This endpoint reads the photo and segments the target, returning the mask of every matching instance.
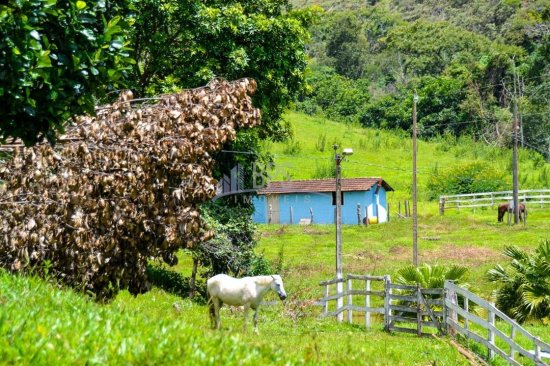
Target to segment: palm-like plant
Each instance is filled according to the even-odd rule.
[[[396,283],[406,285],[414,285],[419,284],[423,288],[443,288],[445,280],[453,280],[456,284],[463,282],[465,276],[468,270],[467,267],[455,265],[448,267],[437,265],[432,266],[428,264],[425,264],[419,267],[408,266],[401,269],[397,272]]]
[[[398,270],[395,282],[402,285],[419,285],[423,288],[443,288],[445,280],[451,280],[460,285],[467,288],[468,284],[464,282],[466,275],[468,271],[467,267],[456,265],[449,267],[437,265],[432,266],[428,264],[423,264],[422,266],[416,267],[411,265]],[[458,303],[463,305],[464,301],[463,297],[459,295],[458,298]],[[433,305],[429,305],[432,310],[441,310],[440,308]],[[440,295],[423,295],[427,297],[434,299]],[[402,302],[401,305],[411,306],[411,304],[407,302]],[[473,310],[472,306],[470,309]]]
[[[530,255],[514,246],[506,247],[503,253],[511,259],[508,271],[499,264],[490,270],[487,275],[489,281],[498,283],[502,286],[496,291],[496,306],[508,315],[521,323],[530,320],[538,320],[550,325],[550,240],[543,240],[536,249],[534,253]]]

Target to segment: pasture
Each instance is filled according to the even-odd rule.
[[[353,325],[337,323],[334,319],[319,319],[320,309],[311,303],[323,295],[318,281],[332,278],[334,269],[334,230],[333,226],[263,226],[259,227],[260,243],[258,248],[282,274],[288,296],[286,303],[260,307],[258,337],[250,330],[242,332],[242,312],[222,307],[223,325],[221,331],[210,330],[207,306],[182,298],[155,287],[149,293],[134,297],[123,291],[112,303],[104,305],[93,303],[84,296],[36,278],[15,276],[2,272],[0,278],[0,363],[9,364],[128,364],[243,365],[249,364],[298,365],[302,364],[383,365],[467,365],[466,359],[451,346],[446,338],[419,337],[403,334],[387,334],[378,320],[369,331],[360,325],[360,319]],[[435,202],[433,209],[427,206],[419,220],[420,263],[461,264],[470,267],[469,281],[474,292],[490,300],[491,288],[484,276],[487,269],[503,260],[500,251],[505,245],[514,244],[524,248],[532,248],[550,232],[550,212],[549,208],[532,210],[528,226],[509,226],[496,222],[496,210],[487,210],[452,212],[443,216],[430,213],[437,210]],[[343,232],[344,271],[354,273],[391,274],[411,261],[410,219],[394,219],[389,224],[365,226],[345,226]],[[180,263],[175,267],[165,269],[188,275],[190,271],[189,257],[181,252]],[[547,326],[529,325],[527,329],[544,340],[550,341],[550,330]],[[264,300],[279,301],[274,293],[269,293]],[[429,237],[439,240],[423,240]]]

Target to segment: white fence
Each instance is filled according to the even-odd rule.
[[[440,212],[442,215],[446,209],[474,208],[479,207],[491,207],[498,204],[507,202],[513,199],[513,191],[503,191],[499,192],[490,192],[454,195],[442,195],[439,200]],[[541,207],[550,204],[550,189],[542,189],[538,190],[518,190],[519,201],[531,206],[537,205]]]
[[[338,316],[347,311],[347,321],[353,323],[353,311],[365,312],[365,326],[370,328],[370,313],[383,314],[385,330],[421,334],[434,334],[430,332],[424,332],[423,327],[436,328],[438,332],[447,332],[452,335],[459,333],[468,339],[475,341],[487,348],[487,359],[492,360],[497,354],[511,365],[522,365],[526,362],[531,362],[538,366],[549,366],[543,359],[550,358],[550,345],[530,333],[490,303],[447,280],[443,289],[422,289],[418,286],[392,285],[389,275],[382,276],[356,275],[349,274],[344,278],[324,281],[319,284],[325,287],[324,297],[317,303],[323,307],[322,317]],[[347,299],[347,303],[330,312],[329,303],[339,299]],[[365,306],[353,305],[353,296],[365,296]],[[347,284],[341,293],[332,293],[331,286],[339,283]],[[352,282],[365,280],[364,289],[353,289]],[[381,283],[382,291],[372,291],[371,282]],[[381,306],[371,307],[371,296],[378,298],[378,302]],[[408,323],[409,327],[399,327],[396,323]],[[416,324],[416,328],[410,327],[411,323]],[[518,354],[525,358],[518,359]]]
[[[488,353],[488,359],[493,359],[496,353],[502,357],[511,365],[523,365],[515,358],[518,353],[538,365],[547,365],[541,358],[550,356],[550,345],[533,336],[513,320],[497,309],[494,305],[447,280],[445,286],[446,293],[445,306],[447,310],[447,317],[446,322],[450,333],[456,332],[487,347]],[[527,350],[516,341],[520,335],[524,344],[530,344],[531,350]],[[465,298],[462,306],[458,305],[458,294]],[[475,304],[476,310],[471,312],[471,303]],[[504,328],[509,328],[510,333],[505,335]],[[471,327],[471,323],[476,324],[476,330]],[[482,318],[479,314],[487,314],[486,318]],[[484,334],[479,333],[481,328]],[[500,340],[497,345],[496,338]],[[502,348],[503,344],[508,350]],[[497,327],[497,323],[502,326]]]
[[[386,295],[386,289],[387,285],[390,281],[389,275],[383,276],[357,275],[349,274],[345,278],[329,280],[321,282],[320,285],[325,287],[324,296],[319,302],[323,307],[322,317],[337,316],[346,311],[347,311],[347,319],[349,323],[353,323],[353,311],[365,313],[365,326],[368,328],[371,324],[371,313],[380,314],[385,314],[385,307],[371,307],[371,296],[378,297],[384,299]],[[329,302],[341,299],[347,299],[346,304],[339,308],[338,305],[334,311],[329,311]],[[336,285],[339,283],[345,283],[346,287],[342,293],[337,292],[331,296],[331,285]],[[353,295],[358,295],[365,296],[365,302],[363,307],[357,304],[353,304]],[[383,282],[383,289],[380,291],[373,291],[371,287],[372,282]],[[353,280],[364,281],[364,289],[352,289]]]

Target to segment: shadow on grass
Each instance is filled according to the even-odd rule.
[[[183,298],[189,298],[190,286],[190,277],[186,277],[179,273],[155,264],[149,264],[147,267],[147,276],[152,285],[162,289],[167,292]],[[195,294],[193,301],[200,303],[206,303],[206,287],[205,283],[201,281],[197,281],[196,284]]]

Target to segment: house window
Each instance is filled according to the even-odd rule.
[[[336,193],[334,190],[332,193],[332,205],[336,206]],[[341,204],[344,205],[344,193],[343,191],[339,192],[341,193]]]

